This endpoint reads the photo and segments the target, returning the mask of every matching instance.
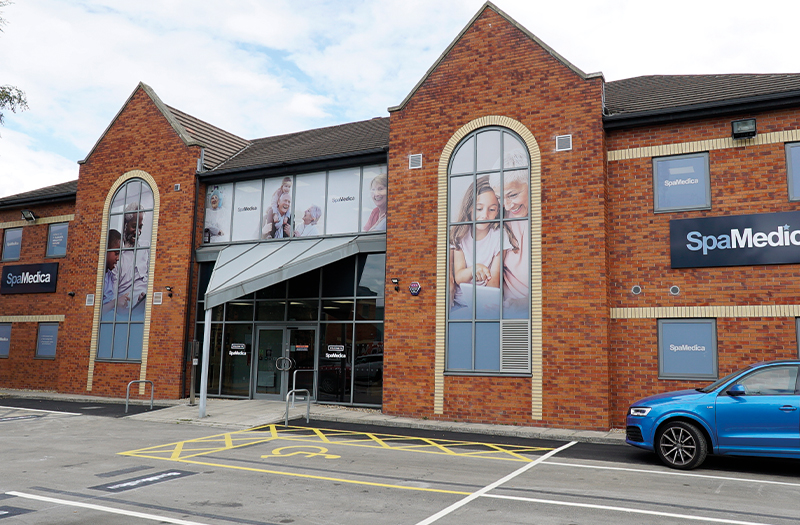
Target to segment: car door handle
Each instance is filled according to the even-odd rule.
[[[785,412],[788,412],[798,410],[798,408],[790,405],[785,405],[781,407],[778,409]]]

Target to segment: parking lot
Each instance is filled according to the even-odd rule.
[[[625,446],[510,438],[338,424],[302,420],[238,431],[228,431],[193,425],[173,425],[75,412],[10,407],[0,409],[0,444],[4,453],[0,468],[0,523],[66,523],[285,524],[475,524],[668,523],[789,524],[800,520],[800,461],[711,458],[703,468],[689,473],[666,469],[650,454]]]

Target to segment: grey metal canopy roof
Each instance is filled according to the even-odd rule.
[[[280,242],[270,242],[230,245],[220,251],[205,296],[205,309],[209,309],[280,282],[284,281],[361,252],[372,252],[385,250],[385,236],[373,234],[312,239],[297,239]]]

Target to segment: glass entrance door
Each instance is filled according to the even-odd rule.
[[[256,364],[253,368],[252,389],[254,398],[285,400],[287,392],[293,387],[297,389],[308,389],[314,395],[316,328],[310,327],[299,327],[275,328],[257,328],[257,341]],[[291,366],[288,370],[280,370],[287,361],[283,359],[280,364],[277,359],[286,357]],[[292,384],[296,376],[296,384]],[[294,370],[299,370],[296,375]]]

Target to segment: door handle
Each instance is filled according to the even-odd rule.
[[[790,405],[785,405],[781,407],[778,409],[785,412],[788,412],[798,410],[798,408]]]

